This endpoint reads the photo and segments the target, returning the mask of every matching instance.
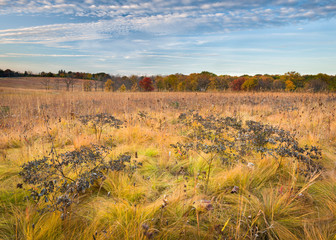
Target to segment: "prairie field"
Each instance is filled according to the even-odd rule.
[[[190,92],[74,92],[0,88],[0,239],[219,239],[336,239],[336,93],[217,92],[210,93]]]

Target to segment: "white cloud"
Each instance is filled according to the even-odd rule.
[[[0,54],[0,58],[13,58],[30,57],[41,57],[64,58],[77,58],[88,57],[92,57],[92,55],[74,54],[38,54],[30,53],[32,54],[20,53],[8,53],[4,54]]]
[[[83,16],[100,16],[108,20],[98,20],[86,23],[74,23],[43,25],[35,27],[0,30],[0,44],[19,43],[43,44],[50,47],[69,48],[74,47],[79,49],[100,48],[99,41],[111,41],[132,39],[138,35],[146,37],[135,41],[143,46],[151,44],[153,38],[174,35],[188,35],[208,33],[224,33],[246,29],[251,29],[282,25],[287,25],[290,21],[297,22],[302,20],[322,18],[336,10],[332,4],[317,7],[313,4],[296,7],[297,2],[289,0],[268,1],[268,5],[262,0],[252,2],[247,0],[237,1],[227,0],[210,3],[202,0],[197,2],[188,0],[182,1],[167,1],[159,0],[148,2],[126,0],[123,4],[109,4],[96,0],[86,0],[81,3],[71,2],[62,0],[48,1],[30,1],[23,7],[19,4],[9,7],[7,0],[0,0],[0,4],[5,3],[6,7],[0,9],[0,14],[4,11],[21,11],[27,14],[45,12],[73,13]],[[189,44],[201,45],[208,42],[201,39]],[[170,42],[162,47],[173,48],[174,44],[182,43]]]
[[[34,54],[16,53],[8,53],[2,56],[13,57],[88,57],[92,55],[88,55],[70,54]]]
[[[312,18],[327,18],[335,16],[336,6],[328,1],[321,1],[309,0],[305,1],[289,0],[274,0],[268,1],[260,0],[252,1],[246,0],[238,1],[228,0],[209,2],[204,0],[194,1],[189,0],[179,1],[175,0],[165,1],[159,0],[147,2],[142,0],[138,1],[132,0],[126,0],[119,3],[112,3],[108,1],[96,0],[85,0],[82,2],[67,2],[63,0],[45,1],[47,0],[37,1],[30,1],[22,0],[16,1],[0,0],[1,9],[0,14],[9,14],[13,13],[30,14],[37,14],[41,13],[46,14],[70,14],[80,16],[111,17],[122,17],[126,15],[131,15],[135,17],[154,16],[158,15],[179,14],[184,13],[197,19],[197,14],[213,14],[212,22],[216,22],[217,13],[228,15],[233,12],[239,18],[240,11],[245,10],[248,12],[256,14],[260,12],[274,18],[270,20],[277,20],[278,14],[286,15],[298,13],[301,11],[308,12],[313,12],[304,16],[298,16],[298,18],[304,17],[308,20]]]
[[[271,24],[287,24],[288,19],[293,19],[316,18],[316,12],[303,10],[297,11],[293,8],[284,7],[279,9],[273,9],[267,8],[263,9],[249,10],[238,9],[227,12],[211,12],[196,10],[182,12],[164,13],[141,16],[136,15],[122,16],[116,16],[109,20],[103,20],[87,23],[56,24],[26,28],[14,29],[0,30],[0,44],[25,42],[36,43],[42,43],[46,45],[58,44],[67,42],[97,40],[112,39],[124,37],[135,32],[158,35],[183,34],[198,32],[225,32],[233,30],[245,29],[265,26]],[[142,9],[144,5],[138,4],[129,4],[120,9],[115,5],[110,5],[110,10],[117,12],[123,12],[125,8]],[[59,9],[76,6],[73,4],[66,4],[62,4],[54,5],[50,8]],[[221,5],[217,3],[210,7]],[[228,4],[228,2],[223,3]]]
[[[213,9],[226,7],[224,8],[230,8],[239,6],[243,5],[241,3],[236,1],[237,2],[232,2],[224,1],[222,2],[218,2],[210,3],[210,4],[208,3],[201,5],[201,8],[204,9]]]

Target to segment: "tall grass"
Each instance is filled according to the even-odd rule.
[[[335,150],[336,134],[336,94],[285,93],[105,93],[22,91],[3,89],[0,96],[0,106],[9,106],[9,113],[0,117],[0,239],[336,239],[336,234],[336,154]],[[210,170],[204,155],[190,154],[187,158],[175,152],[169,145],[186,139],[187,130],[177,121],[179,114],[193,109],[204,115],[217,114],[236,117],[242,120],[253,120],[278,126],[295,134],[301,145],[312,144],[321,147],[323,151],[322,163],[324,170],[321,174],[305,177],[297,172],[298,164],[291,158],[278,159],[251,154],[246,156],[237,163],[225,166],[218,161],[214,161]],[[79,203],[73,205],[69,217],[62,221],[59,212],[39,213],[40,205],[27,198],[30,186],[25,184],[22,189],[17,187],[22,181],[18,175],[22,164],[47,154],[53,144],[59,154],[93,143],[112,147],[111,158],[127,151],[143,165],[132,174],[109,172],[104,183],[83,195]],[[120,129],[105,127],[100,138],[96,137],[91,125],[84,126],[76,118],[81,115],[102,113],[109,113],[124,121],[124,127]],[[238,189],[232,193],[234,186]]]

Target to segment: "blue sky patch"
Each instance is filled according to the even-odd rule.
[[[259,0],[255,1],[246,0],[238,1],[229,0],[219,1],[165,0],[145,1],[139,0],[114,1],[94,0],[76,1],[58,0],[20,1],[0,0],[0,69],[9,68],[20,71],[31,70],[35,72],[46,71],[56,72],[61,69],[69,71],[104,72],[115,74],[144,74],[148,75],[157,74],[183,73],[187,74],[205,70],[220,74],[229,74],[234,75],[264,73],[282,73],[294,70],[304,73],[322,73],[335,74],[336,58],[336,22],[335,18],[336,8],[336,1]]]

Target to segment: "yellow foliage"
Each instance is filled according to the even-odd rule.
[[[113,91],[113,81],[110,79],[108,79],[105,84],[105,91]]]
[[[119,89],[120,92],[125,92],[126,91],[126,87],[123,83]]]
[[[296,87],[292,81],[290,80],[288,80],[285,82],[286,86],[286,90],[289,91],[294,91]]]

